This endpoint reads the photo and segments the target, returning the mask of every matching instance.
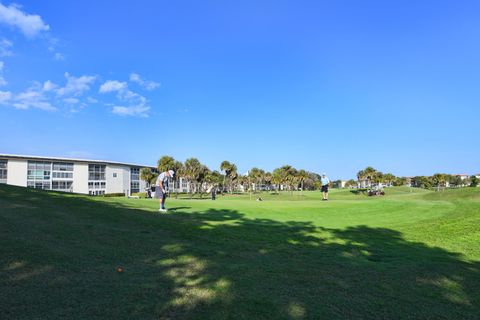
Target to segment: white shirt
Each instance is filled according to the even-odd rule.
[[[321,184],[324,185],[328,185],[330,182],[329,178],[325,176],[326,177],[321,177]]]
[[[160,186],[160,181],[164,181],[163,182],[165,188],[168,182],[168,177],[166,176],[166,172],[162,172],[164,173],[161,173],[158,177],[156,181],[156,185]]]

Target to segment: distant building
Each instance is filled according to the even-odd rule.
[[[140,179],[140,169],[144,167],[155,169],[155,167],[109,161],[51,157],[28,156],[24,155],[0,154],[0,183],[5,183],[11,185],[41,189],[60,191],[94,195],[100,195],[110,193],[122,193],[126,195],[133,193],[144,191],[146,187],[146,183]]]
[[[453,175],[461,178],[461,180],[465,180],[469,178],[471,176],[467,174],[455,174]]]
[[[348,182],[348,180],[337,180],[333,182],[333,187],[336,188],[345,188],[348,186],[346,186]]]

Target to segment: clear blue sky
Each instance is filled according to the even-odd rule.
[[[350,178],[367,165],[398,175],[428,175],[437,172],[470,174],[480,172],[480,1],[108,1],[19,1],[14,4],[1,0],[0,10],[0,153],[69,156],[153,164],[166,153],[182,161],[192,155],[215,170],[222,160],[233,161],[243,173],[254,165],[268,170],[286,164],[316,172],[326,172],[333,178]]]

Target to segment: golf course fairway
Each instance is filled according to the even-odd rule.
[[[385,197],[370,197],[348,190],[332,190],[329,201],[322,202],[320,192],[260,194],[264,201],[255,201],[256,195],[219,195],[217,201],[194,199],[167,199],[168,214],[159,213],[157,200],[98,197],[52,192],[0,185],[0,313],[2,319],[480,319],[480,188],[466,188],[437,192],[403,187],[387,188]]]

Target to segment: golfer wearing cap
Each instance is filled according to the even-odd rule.
[[[323,193],[323,197],[322,201],[327,201],[328,199],[328,189],[330,181],[328,177],[327,178],[326,173],[323,173],[321,177],[321,183],[322,187],[321,188],[321,192]]]
[[[160,199],[160,207],[159,211],[162,212],[167,212],[167,210],[165,207],[166,194],[168,185],[168,178],[174,176],[174,172],[173,170],[169,170],[165,172],[163,172],[157,177],[156,184],[155,197],[159,199]]]

